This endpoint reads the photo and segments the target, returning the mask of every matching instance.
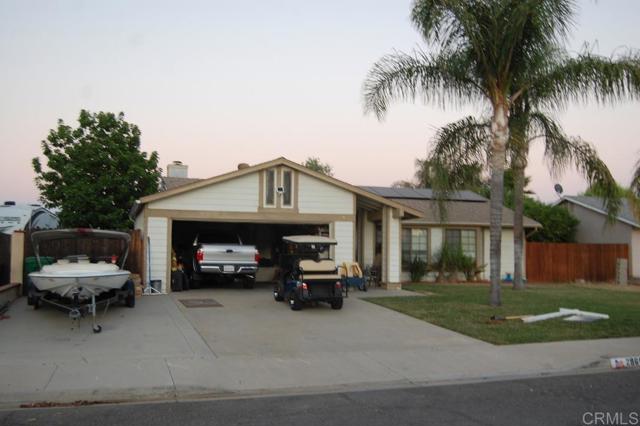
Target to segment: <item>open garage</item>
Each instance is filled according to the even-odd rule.
[[[234,243],[255,247],[259,255],[259,269],[255,280],[261,282],[273,281],[277,275],[277,267],[280,261],[279,255],[282,245],[282,237],[289,235],[329,235],[329,224],[292,224],[270,223],[220,222],[186,221],[177,220],[173,221],[171,245],[179,262],[183,265],[188,277],[193,277],[194,242],[199,242],[223,244]],[[196,280],[201,282],[191,282],[192,288],[199,287],[203,284],[215,283],[214,276],[196,276]]]
[[[172,255],[174,251],[188,261],[195,237],[200,234],[215,235],[238,235],[244,244],[255,245],[262,259],[259,267],[258,280],[271,280],[277,271],[271,270],[277,262],[281,236],[307,234],[329,236],[339,243],[331,250],[331,256],[337,263],[358,261],[362,264],[372,264],[376,256],[380,258],[382,283],[399,285],[401,277],[400,263],[401,251],[401,220],[421,216],[419,211],[334,178],[315,172],[284,158],[278,159],[252,166],[242,164],[234,171],[207,179],[189,179],[186,174],[186,166],[176,162],[168,167],[168,177],[164,179],[166,186],[159,192],[143,198],[134,204],[131,214],[137,228],[144,234],[146,258],[144,277],[146,282],[157,281],[162,292],[171,292],[170,285]]]

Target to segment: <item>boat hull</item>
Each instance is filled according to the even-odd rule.
[[[49,273],[39,272],[30,273],[29,276],[36,289],[41,292],[50,292],[58,294],[60,297],[73,298],[77,293],[78,299],[88,299],[93,295],[97,296],[108,291],[121,289],[130,277],[129,271],[119,270],[114,272],[53,274]]]

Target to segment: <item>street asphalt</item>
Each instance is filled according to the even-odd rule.
[[[24,409],[0,411],[0,426],[37,425],[58,426],[97,426],[130,425],[152,426],[231,425],[327,426],[333,425],[369,426],[386,425],[569,425],[636,425],[640,419],[640,371],[613,371],[604,373],[464,384],[308,395],[116,405],[98,405],[68,408]]]

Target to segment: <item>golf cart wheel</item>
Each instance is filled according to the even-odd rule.
[[[31,296],[32,301],[31,304],[32,305],[34,310],[36,310],[40,308],[40,297],[36,296]]]
[[[343,305],[343,299],[341,298],[334,300],[329,304],[331,304],[331,308],[335,310],[339,310],[342,309]]]
[[[284,297],[281,293],[279,289],[276,287],[275,289],[274,287],[273,293],[275,301],[280,302],[284,301]]]
[[[302,308],[302,302],[299,297],[298,293],[295,289],[290,292],[289,299],[289,303],[291,310],[296,311],[300,311]]]
[[[94,325],[93,328],[93,332],[96,333],[96,334],[101,332],[102,331],[102,327],[99,325]]]
[[[125,306],[131,308],[135,307],[135,287],[132,281],[130,280],[125,284],[125,288],[124,288],[127,292],[124,301]]]

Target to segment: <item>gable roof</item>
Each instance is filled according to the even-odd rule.
[[[363,197],[384,205],[398,209],[411,215],[417,217],[421,217],[422,213],[418,210],[368,191],[337,179],[314,171],[283,157],[251,166],[206,179],[194,180],[195,181],[185,183],[184,178],[171,178],[181,180],[174,180],[170,189],[165,180],[166,190],[143,197],[139,201],[138,206],[151,202],[156,201],[225,181],[229,180],[273,167],[282,166],[295,170]],[[137,209],[136,205],[132,209]]]
[[[167,177],[162,176],[161,179],[161,184],[160,191],[165,191],[177,188],[184,185],[203,180],[201,179],[195,178]]]
[[[587,209],[601,214],[606,216],[608,215],[602,198],[598,197],[584,196],[564,196],[554,204],[558,205],[564,202],[569,202]],[[628,199],[624,198],[621,201],[621,207],[616,219],[633,227],[640,228],[640,223],[636,217],[634,216],[632,207]]]

